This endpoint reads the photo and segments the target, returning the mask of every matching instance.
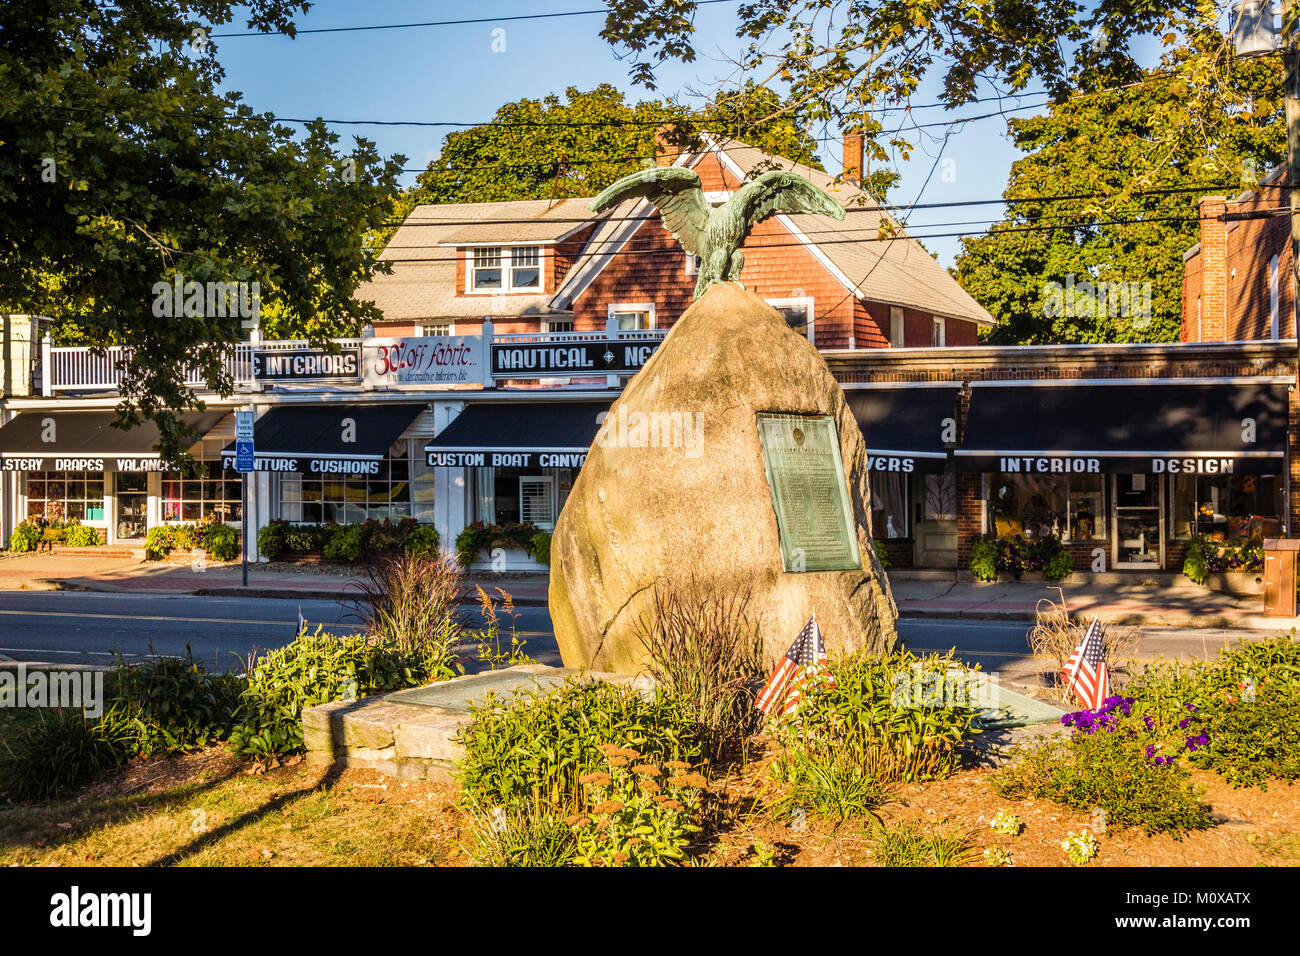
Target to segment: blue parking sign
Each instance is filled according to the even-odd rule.
[[[235,470],[241,474],[254,472],[254,441],[236,441]]]

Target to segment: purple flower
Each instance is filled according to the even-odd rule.
[[[1179,729],[1186,729],[1191,723],[1191,718],[1184,718],[1178,723]]]

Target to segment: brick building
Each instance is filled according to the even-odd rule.
[[[383,256],[393,264],[393,274],[378,276],[358,294],[373,299],[385,313],[376,334],[472,334],[488,316],[497,332],[520,333],[604,330],[611,321],[625,329],[667,329],[689,307],[696,281],[695,264],[663,226],[658,211],[647,201],[631,200],[598,216],[590,211],[588,199],[418,206],[398,229]],[[683,151],[661,144],[658,162],[694,169],[711,204],[721,204],[754,172],[780,167],[798,173],[829,192],[847,211],[844,221],[809,215],[776,216],[757,225],[745,241],[742,283],[781,311],[821,349],[975,345],[979,328],[993,325],[993,320],[930,255],[860,189],[853,171],[861,171],[861,137],[845,137],[845,181],[746,145],[705,135],[699,151]]]
[[[1285,167],[1277,167],[1262,178],[1258,189],[1245,191],[1233,198],[1214,196],[1199,199],[1200,241],[1184,253],[1185,267],[1182,296],[1181,342],[1238,341],[1295,338],[1294,293],[1289,216],[1276,214],[1287,205],[1287,179]]]

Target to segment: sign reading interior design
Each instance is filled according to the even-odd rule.
[[[492,345],[492,374],[496,377],[530,377],[542,375],[567,376],[638,371],[658,346],[659,342],[602,340],[598,341],[560,343],[550,342],[531,342]]]
[[[775,415],[759,413],[757,417],[758,433],[777,520],[784,569],[788,572],[860,569],[861,561],[853,525],[838,436],[832,416]]]
[[[253,376],[260,381],[294,381],[320,379],[342,380],[359,378],[361,369],[359,346],[348,346],[335,353],[326,349],[254,350],[252,354]]]

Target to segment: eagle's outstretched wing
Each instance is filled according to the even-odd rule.
[[[680,167],[655,167],[625,176],[604,190],[591,204],[592,211],[600,212],[630,198],[644,198],[650,200],[660,211],[664,225],[689,254],[700,255],[710,211],[702,193],[700,177],[694,172]]]
[[[747,231],[755,224],[772,215],[783,213],[800,213],[824,215],[840,220],[845,218],[844,209],[821,189],[797,174],[779,170],[773,170],[761,174],[737,190],[729,204],[745,217]]]

